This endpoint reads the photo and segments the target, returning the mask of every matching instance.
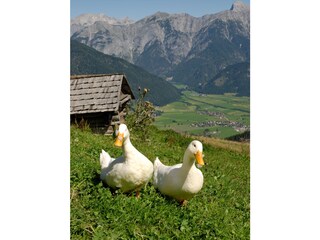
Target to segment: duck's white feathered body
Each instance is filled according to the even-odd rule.
[[[150,160],[137,150],[131,143],[128,136],[124,139],[122,147],[124,155],[115,159],[111,158],[110,155],[103,150],[100,155],[101,173],[100,177],[102,181],[112,188],[115,189],[121,189],[122,192],[138,191],[151,179],[153,172],[153,165]]]
[[[189,150],[191,143],[185,153],[183,163],[178,164],[171,166],[167,166],[162,163],[157,157],[154,163],[154,168],[153,183],[155,187],[159,189],[162,194],[172,197],[179,201],[190,200],[194,195],[200,191],[203,185],[203,176],[201,171],[195,167],[194,162],[194,155],[197,153],[192,154]],[[202,145],[200,142],[196,141],[200,149],[200,144],[201,144],[201,148],[199,152],[199,160],[201,164],[203,164],[202,155]]]

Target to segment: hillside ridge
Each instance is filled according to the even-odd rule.
[[[161,106],[179,99],[180,95],[180,91],[168,82],[156,76],[151,74],[143,69],[128,62],[122,59],[104,54],[94,49],[71,39],[71,58],[70,56],[71,64],[70,75],[81,75],[104,74],[111,74],[120,73],[125,74],[135,96],[139,96],[139,87],[143,89],[144,88],[150,89],[150,93],[146,98],[156,105]]]

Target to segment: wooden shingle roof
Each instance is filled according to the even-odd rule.
[[[81,114],[88,113],[105,112],[118,111],[119,105],[130,99],[134,99],[134,96],[126,79],[125,75],[121,74],[114,74],[112,75],[89,75],[71,76],[70,83],[70,114]]]

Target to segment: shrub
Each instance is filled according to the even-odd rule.
[[[139,98],[136,100],[137,101],[127,105],[127,111],[126,122],[129,129],[131,131],[142,134],[142,136],[146,136],[146,132],[147,133],[150,126],[155,120],[155,109],[154,105],[150,102],[149,101],[145,101],[145,97],[150,91],[151,90],[145,88],[142,92],[139,87]]]

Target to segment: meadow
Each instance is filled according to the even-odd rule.
[[[211,137],[222,138],[226,138],[240,133],[232,125],[222,126],[217,125],[212,126],[205,124],[211,121],[236,122],[250,128],[250,97],[237,97],[231,94],[220,95],[210,94],[202,94],[191,91],[183,90],[182,93],[182,97],[177,101],[164,106],[155,108],[161,114],[156,117],[154,125],[161,129],[171,129],[180,133],[196,135],[203,135],[210,134]],[[183,88],[183,86],[178,85],[179,88]]]
[[[100,171],[99,156],[102,148],[113,156],[118,156],[122,155],[122,150],[113,145],[114,140],[112,136],[98,135],[86,130],[82,130],[72,126],[71,130],[70,143],[71,170],[70,175],[70,229],[71,239],[250,239],[250,166],[249,145],[222,140],[216,139],[212,142],[203,140],[204,144],[204,157],[205,165],[201,169],[204,176],[204,185],[200,192],[183,207],[173,200],[162,195],[149,183],[141,192],[141,196],[138,200],[134,194],[124,194],[119,192],[112,196],[108,187],[103,186],[99,178]],[[152,161],[158,156],[163,163],[172,165],[181,162],[185,150],[192,138],[183,136],[171,130],[161,130],[151,125],[147,138],[143,139],[139,133],[131,132],[131,143]]]

